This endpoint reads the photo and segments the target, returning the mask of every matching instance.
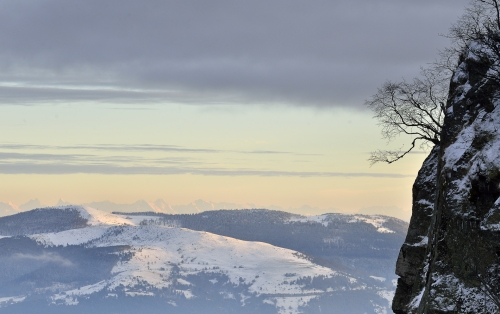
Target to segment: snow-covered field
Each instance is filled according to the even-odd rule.
[[[131,298],[161,300],[165,306],[184,310],[194,302],[198,306],[204,302],[217,302],[246,309],[264,307],[268,310],[274,308],[277,313],[306,313],[317,310],[335,298],[340,305],[346,292],[352,298],[361,298],[367,302],[362,308],[373,308],[377,314],[390,312],[390,301],[394,292],[391,284],[386,283],[387,279],[379,275],[345,271],[345,267],[324,260],[318,263],[317,257],[267,243],[242,240],[195,229],[180,228],[186,222],[176,217],[141,214],[112,214],[89,207],[74,205],[48,208],[51,212],[40,220],[41,226],[38,230],[65,230],[33,234],[28,228],[24,235],[29,242],[42,249],[42,255],[37,251],[13,254],[12,258],[32,263],[39,261],[51,263],[57,267],[80,267],[80,261],[71,252],[79,252],[88,258],[84,271],[77,281],[55,281],[23,295],[6,292],[0,294],[0,307],[7,307],[32,302],[32,293],[43,293],[45,302],[50,306],[84,306],[93,300],[117,300],[121,298]],[[368,231],[374,234],[394,232],[384,225],[389,217],[376,216],[330,214],[306,217],[297,215],[287,216],[281,224],[295,228],[291,223],[321,224],[320,228],[328,227],[330,223],[352,224],[370,224]],[[341,234],[326,237],[311,233],[313,239],[319,238],[318,243],[342,247],[346,243]],[[245,217],[279,217],[284,214],[250,210],[240,212]],[[86,275],[96,269],[89,264],[106,265],[101,272],[89,281]],[[63,222],[52,223],[51,217],[68,217],[68,226]],[[200,216],[199,221],[217,222],[219,218]],[[99,253],[104,255],[109,262],[101,262]],[[218,216],[223,221],[232,214]],[[40,216],[40,209],[33,212]]]
[[[345,220],[347,216],[346,223],[352,223],[363,222],[371,225],[376,228],[378,233],[394,233],[394,231],[383,226],[387,222],[387,218],[383,216],[371,215],[370,216],[364,215],[356,215],[334,214],[324,214],[322,215],[302,217],[293,217],[289,219],[289,222],[303,222],[319,223],[328,226],[329,222],[333,220],[338,220],[340,219]]]
[[[221,274],[227,276],[229,284],[237,285],[244,284],[248,285],[246,293],[256,296],[265,296],[264,302],[275,306],[281,313],[300,313],[300,307],[324,293],[335,289],[352,290],[363,290],[367,287],[346,274],[315,264],[303,255],[295,251],[260,242],[244,241],[211,233],[164,226],[160,224],[158,217],[117,215],[107,213],[88,207],[78,207],[81,216],[88,220],[88,227],[57,232],[32,235],[30,237],[46,247],[54,246],[83,245],[88,248],[97,247],[128,246],[126,253],[132,253],[129,260],[121,261],[113,267],[111,278],[86,286],[56,294],[52,298],[53,304],[78,305],[79,299],[100,291],[107,291],[108,295],[113,296],[113,291],[119,287],[125,287],[127,296],[154,296],[153,290],[171,287],[174,283],[183,288],[178,290],[188,299],[197,297],[191,291],[192,284],[188,279],[188,275],[195,275],[201,272],[214,275],[210,282],[217,283],[216,275]],[[329,287],[325,290],[308,288],[303,284],[291,284],[295,279],[320,277],[325,278],[337,277],[346,284],[342,287]],[[326,223],[329,217],[324,215],[304,218],[315,222]],[[243,305],[247,296],[228,293],[227,298],[240,298]],[[369,222],[379,228],[384,221]],[[145,220],[156,222],[151,224],[140,224]],[[366,219],[354,215],[351,219]],[[385,297],[387,292],[380,291]]]

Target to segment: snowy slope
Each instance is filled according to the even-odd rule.
[[[377,276],[369,283],[360,278],[341,271],[318,265],[309,257],[295,251],[260,242],[244,241],[211,233],[167,226],[156,216],[122,215],[109,214],[89,207],[71,206],[71,210],[77,210],[80,216],[87,221],[87,227],[66,230],[58,232],[41,233],[26,236],[47,250],[69,251],[75,247],[85,250],[113,248],[121,248],[115,254],[119,258],[111,268],[109,274],[93,282],[84,284],[71,284],[52,283],[44,289],[51,306],[78,307],[89,300],[112,300],[120,296],[128,298],[166,298],[170,306],[179,306],[183,302],[200,302],[204,299],[211,300],[217,295],[223,302],[235,302],[238,307],[265,306],[275,309],[273,313],[300,313],[312,306],[320,306],[329,298],[342,300],[344,293],[362,294],[368,304],[377,313],[388,312],[392,292],[372,282],[382,282]],[[59,261],[59,267],[70,267],[78,263],[55,253],[40,255],[22,253],[24,259]],[[0,306],[7,307],[30,301],[30,297],[15,295],[0,295],[4,301]],[[206,293],[212,293],[207,298]]]
[[[243,241],[201,232],[157,226],[133,226],[113,228],[103,235],[100,231],[94,233],[96,240],[88,242],[90,246],[100,246],[131,245],[130,252],[135,253],[129,261],[119,263],[112,270],[113,276],[109,281],[98,283],[92,287],[88,287],[89,292],[106,288],[111,291],[121,285],[131,288],[128,293],[145,295],[149,291],[148,286],[159,288],[168,287],[173,283],[170,274],[175,266],[179,268],[179,275],[183,277],[204,270],[209,273],[220,273],[227,274],[231,283],[236,284],[241,282],[250,283],[248,293],[295,295],[314,293],[320,293],[324,291],[304,289],[298,285],[291,286],[283,282],[302,277],[335,276],[344,276],[355,283],[355,279],[337,273],[327,268],[316,265],[292,251],[262,243]],[[69,236],[67,231],[57,235],[52,235],[53,238]],[[191,290],[185,289],[185,296],[189,298]],[[75,238],[90,240],[88,237],[76,236]],[[66,293],[67,299],[72,299],[71,293]],[[188,288],[189,281],[183,281]],[[77,230],[83,233],[86,230]]]
[[[393,219],[386,216],[378,215],[357,215],[335,214],[322,214],[324,215],[310,216],[296,216],[289,219],[290,222],[305,222],[320,223],[327,227],[330,221],[345,219],[347,223],[352,223],[363,222],[371,225],[376,228],[378,233],[394,233],[395,231],[391,230],[383,225],[388,222],[389,219]]]
[[[79,210],[81,217],[87,220],[88,225],[93,226],[100,226],[123,225],[135,225],[132,223],[128,220],[120,216],[104,212],[90,207],[84,206],[74,206]]]

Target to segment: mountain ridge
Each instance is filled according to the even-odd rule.
[[[341,212],[339,209],[332,207],[324,209],[307,205],[288,209],[273,205],[267,206],[258,206],[254,204],[241,204],[226,202],[216,202],[206,201],[199,199],[190,203],[182,205],[172,205],[161,199],[154,201],[139,200],[132,203],[116,203],[108,200],[102,201],[97,201],[80,204],[76,204],[66,201],[61,198],[53,206],[79,205],[88,206],[110,212],[157,212],[169,214],[183,214],[198,213],[206,211],[222,209],[240,209],[263,208],[274,210],[290,212],[306,215],[318,215],[326,213]],[[395,206],[373,206],[360,208],[355,214],[380,214],[408,221],[410,217],[409,212],[403,210]],[[0,202],[0,217],[10,215],[21,211],[25,211],[37,208],[48,207],[37,199],[33,199],[18,206],[11,202],[3,203]]]
[[[99,304],[99,313],[114,311],[123,304],[129,304],[132,308],[122,309],[121,313],[130,313],[140,305],[154,312],[164,307],[175,309],[176,313],[206,312],[215,313],[222,308],[228,312],[256,313],[314,313],[321,308],[328,307],[343,312],[352,310],[384,312],[388,309],[390,297],[394,288],[391,278],[382,278],[376,273],[365,274],[361,269],[353,271],[352,265],[347,266],[333,262],[321,263],[317,257],[261,241],[248,241],[204,231],[195,230],[176,225],[174,218],[195,217],[219,226],[226,224],[225,216],[255,228],[254,222],[274,219],[275,225],[288,225],[298,230],[300,226],[313,230],[331,231],[344,233],[349,230],[359,230],[374,236],[404,238],[399,230],[390,230],[385,218],[359,215],[356,221],[352,216],[339,214],[311,217],[282,212],[261,210],[221,211],[206,212],[198,214],[168,215],[157,213],[113,214],[82,206],[61,206],[33,210],[0,219],[0,262],[3,266],[0,277],[0,308],[13,314],[35,308],[39,311],[85,312],[91,304]],[[14,235],[6,234],[6,221],[15,226],[25,225]],[[101,270],[88,281],[83,274],[97,267]],[[33,279],[39,272],[42,266],[48,277],[42,281]],[[26,280],[35,284],[35,290],[26,289]],[[12,270],[14,266],[23,273],[18,278]],[[373,245],[382,248],[383,244],[373,240]],[[72,267],[79,267],[78,273],[71,272]],[[29,230],[38,225],[38,230]]]

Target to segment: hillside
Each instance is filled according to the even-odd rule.
[[[396,279],[394,272],[394,262],[398,256],[399,246],[403,241],[407,228],[407,223],[395,218],[384,216],[329,214],[308,217],[284,212],[259,209],[250,210],[229,210],[209,211],[198,214],[188,215],[170,215],[149,213],[159,219],[161,223],[172,224],[185,228],[213,233],[248,241],[259,241],[294,250],[313,256],[318,259],[343,264],[347,267],[390,279]],[[127,213],[129,217],[138,217],[145,214],[141,213],[134,214]]]
[[[180,224],[190,220],[180,214],[177,220],[173,216],[147,215],[119,215],[106,213],[87,207],[69,206],[40,209],[0,219],[0,288],[0,307],[7,313],[26,313],[36,308],[38,313],[84,313],[90,310],[97,313],[130,313],[147,309],[148,313],[163,312],[169,308],[178,313],[204,312],[203,313],[315,313],[325,308],[344,313],[387,312],[393,288],[391,280],[308,254],[262,242],[243,240],[208,232],[180,228]],[[279,212],[256,210],[258,211],[210,212],[197,218],[214,222],[205,225],[217,226],[216,219],[229,223],[228,216],[240,222],[238,226],[254,226],[254,235],[267,228],[255,222],[267,220],[273,225],[287,226],[268,235],[309,225],[311,230],[337,224],[351,224],[357,233],[356,225],[363,225],[374,234],[393,235],[400,232],[390,229],[389,218],[361,216],[343,217],[317,216],[311,218]],[[13,222],[24,226],[25,235],[9,235]],[[34,233],[28,226],[36,226],[36,220],[47,231]],[[312,239],[323,234],[313,232],[309,237],[313,245],[325,240]],[[344,241],[356,238],[344,231]],[[358,247],[352,242],[345,247]],[[346,253],[359,252],[359,247]],[[389,242],[380,246],[391,246]]]

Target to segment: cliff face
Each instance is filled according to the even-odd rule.
[[[396,274],[400,276],[396,293],[393,302],[394,313],[500,313],[500,105],[500,89],[497,81],[491,78],[494,74],[490,60],[480,58],[471,50],[463,57],[451,81],[450,95],[439,147],[434,147],[419,173],[413,188],[413,212],[406,241],[401,248],[396,267]]]

